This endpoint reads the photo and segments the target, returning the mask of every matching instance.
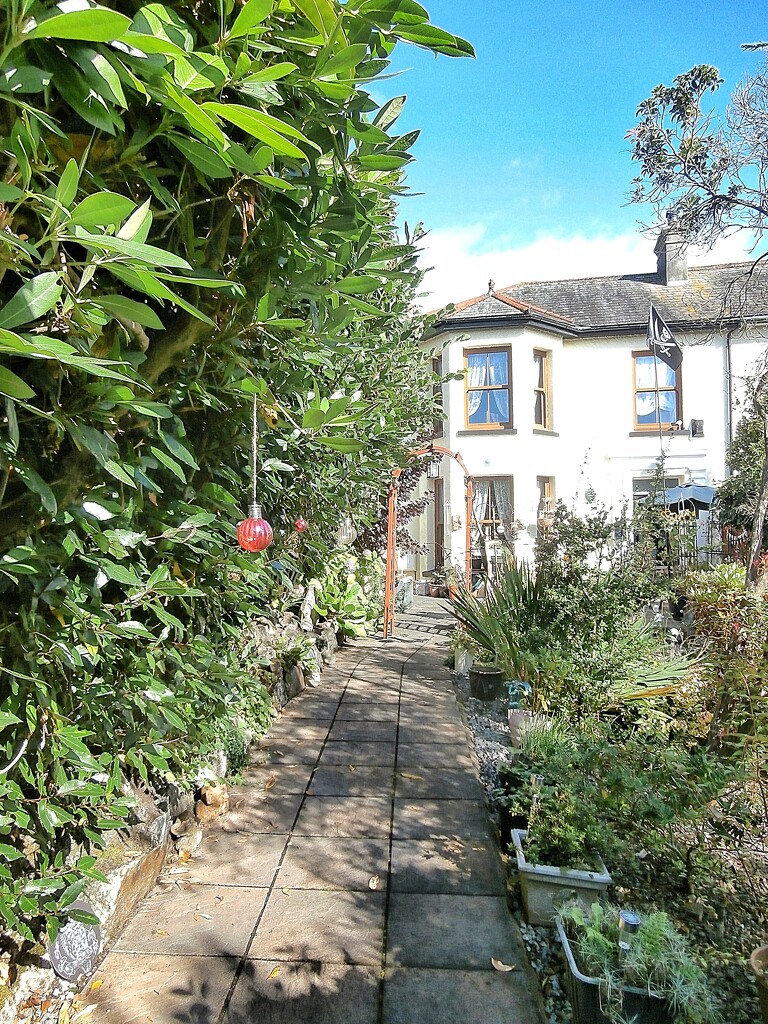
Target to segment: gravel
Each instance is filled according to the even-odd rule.
[[[468,676],[452,673],[452,679],[457,695],[464,708],[467,722],[472,732],[481,779],[491,816],[495,818],[494,791],[499,785],[499,765],[510,761],[514,758],[507,721],[507,698],[490,701],[482,701],[471,697]],[[563,987],[564,977],[560,946],[554,928],[528,925],[524,919],[516,885],[511,886],[511,901],[513,913],[518,923],[531,965],[539,978],[546,1011],[548,1024],[573,1024],[570,1004]],[[509,862],[510,882],[516,882],[516,872],[513,862]],[[502,847],[508,842],[508,837],[502,837]]]

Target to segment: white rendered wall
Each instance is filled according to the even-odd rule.
[[[439,442],[463,456],[472,476],[512,476],[514,489],[514,516],[523,525],[515,548],[519,558],[531,557],[535,538],[539,494],[537,476],[554,477],[557,499],[578,510],[584,508],[584,492],[591,487],[600,501],[619,512],[625,503],[631,504],[633,478],[651,476],[663,446],[666,474],[692,483],[717,484],[727,475],[726,452],[729,435],[726,337],[697,334],[677,337],[684,354],[682,369],[682,431],[663,430],[661,443],[657,432],[635,432],[633,413],[633,351],[646,350],[645,335],[573,339],[522,326],[446,333],[431,341],[428,347],[442,352],[444,373],[462,372],[465,350],[500,345],[511,346],[512,430],[467,430],[465,422],[465,380],[448,381],[443,388],[446,428]],[[464,478],[455,461],[445,456],[439,471],[445,482],[447,549],[453,562],[464,562],[465,499]],[[730,345],[734,404],[732,430],[742,413],[746,382],[767,350],[768,334],[734,332]],[[534,430],[534,348],[551,351],[552,433]],[[414,535],[434,551],[432,506],[413,527]],[[705,421],[703,437],[692,437],[688,432],[692,418]],[[432,566],[431,555],[416,561],[417,572]]]

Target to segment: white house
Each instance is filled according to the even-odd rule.
[[[748,263],[689,268],[679,237],[665,228],[656,243],[657,273],[526,283],[496,291],[491,281],[487,294],[459,303],[436,327],[436,332],[427,342],[442,373],[464,373],[443,385],[444,424],[435,441],[462,455],[475,482],[475,542],[480,548],[480,530],[493,542],[505,522],[518,524],[517,557],[531,557],[540,518],[559,500],[579,510],[589,489],[616,511],[646,493],[662,449],[669,488],[677,484],[717,485],[728,473],[726,451],[742,409],[746,384],[768,342],[768,286]],[[460,565],[464,557],[465,480],[455,460],[445,457],[436,478],[427,481],[435,493],[434,511],[413,527],[428,553],[411,560],[408,570],[417,575],[447,560]],[[646,330],[651,302],[672,331],[684,355],[677,373],[647,351]]]

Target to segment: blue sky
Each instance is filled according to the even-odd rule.
[[[422,220],[430,232],[425,261],[437,268],[427,279],[435,304],[483,292],[490,275],[500,287],[519,280],[653,269],[653,241],[639,235],[639,221],[650,219],[649,211],[626,205],[634,169],[624,136],[635,123],[635,109],[657,83],[666,83],[698,62],[715,64],[723,76],[720,104],[744,75],[757,69],[764,57],[741,50],[741,44],[768,37],[765,4],[750,0],[633,0],[627,3],[518,0],[518,4],[489,0],[425,0],[433,22],[472,41],[478,60],[436,58],[411,46],[398,46],[392,67],[403,75],[375,88],[376,99],[405,92],[409,100],[398,124],[400,130],[423,129],[408,176],[409,187],[422,195],[402,201],[400,214],[411,223]],[[743,243],[732,240],[698,263],[743,258]]]

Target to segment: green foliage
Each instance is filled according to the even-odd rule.
[[[398,136],[394,127],[403,98],[377,108],[369,90],[399,38],[453,56],[472,52],[468,44],[430,25],[425,11],[401,0],[390,4],[249,0],[245,5],[174,2],[62,11],[50,3],[10,0],[0,13],[0,133],[5,171],[0,186],[0,633],[3,645],[0,726],[0,844],[12,850],[0,866],[0,909],[10,930],[35,940],[45,922],[50,933],[92,869],[89,852],[127,812],[118,790],[121,776],[183,778],[214,740],[215,724],[248,705],[256,728],[264,726],[266,699],[234,652],[249,621],[295,600],[296,585],[319,573],[334,552],[322,531],[349,510],[365,523],[390,472],[432,420],[432,369],[416,344],[425,321],[412,313],[419,228],[399,240],[393,222],[414,135]],[[259,496],[277,539],[267,555],[245,555],[234,546],[235,526],[247,504],[251,401],[255,395],[258,415]],[[291,527],[299,514],[312,524],[300,542]]]
[[[378,621],[383,613],[384,566],[381,559],[375,552],[357,556],[349,552],[341,552],[329,561],[322,576],[312,582],[316,585],[316,612],[335,624],[338,633],[346,637],[366,635],[367,627]]]
[[[735,657],[754,663],[764,659],[768,653],[766,646],[768,639],[768,603],[764,596],[753,591],[744,591],[746,568],[736,563],[724,563],[716,567],[688,574],[679,581],[679,586],[694,614],[694,623],[697,636],[706,640],[710,657],[722,664]]]
[[[601,1008],[609,1020],[618,1024],[622,1023],[622,990],[624,986],[638,988],[665,1001],[676,1021],[687,1024],[711,1024],[720,1019],[714,1007],[705,973],[692,957],[685,939],[674,927],[666,913],[658,911],[640,916],[640,926],[623,958],[619,959],[619,941],[627,938],[619,929],[620,907],[594,902],[588,912],[577,902],[570,902],[560,909],[559,916],[575,949],[577,964],[584,975],[598,978],[601,983]]]
[[[738,422],[733,440],[728,448],[727,459],[732,473],[718,487],[717,504],[721,521],[734,526],[751,529],[756,511],[761,481],[761,469],[766,457],[766,449],[763,423],[759,415],[745,415]]]

